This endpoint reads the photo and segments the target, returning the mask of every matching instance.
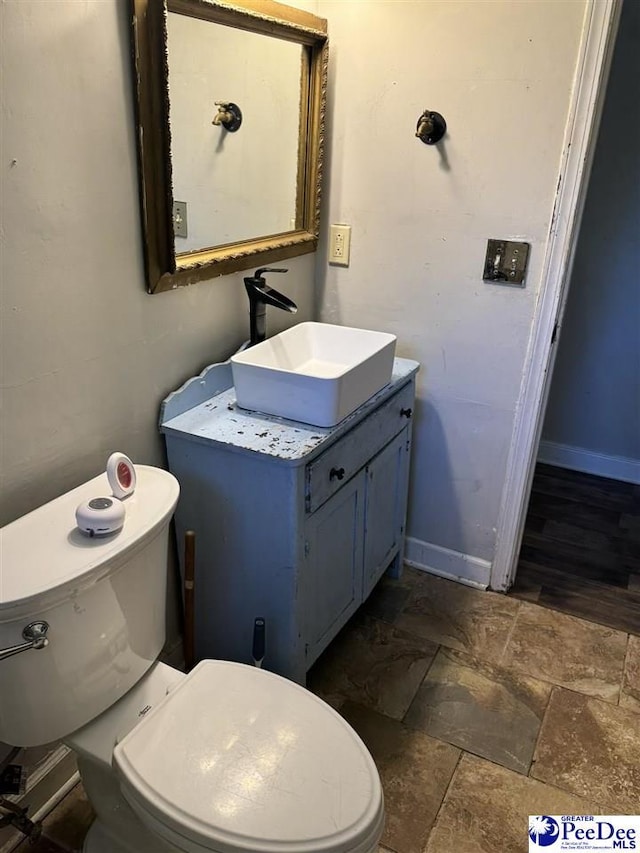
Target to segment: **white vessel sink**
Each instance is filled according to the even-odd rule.
[[[338,423],[391,380],[396,338],[391,334],[315,322],[303,322],[232,357],[231,362],[237,402],[240,407],[287,418],[322,427],[329,427]]]

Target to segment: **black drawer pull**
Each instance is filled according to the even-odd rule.
[[[412,408],[401,408],[400,413],[400,415],[405,417],[409,420],[412,416]]]
[[[345,475],[345,470],[342,466],[341,468],[332,468],[330,471],[330,480],[338,479],[339,480],[343,480]]]

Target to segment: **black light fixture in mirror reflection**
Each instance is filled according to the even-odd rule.
[[[217,101],[214,103],[219,108],[212,121],[212,125],[221,126],[229,132],[236,132],[240,127],[242,123],[242,112],[236,103],[231,102]]]
[[[141,206],[148,291],[156,292],[316,250],[319,224],[328,48],[325,21],[312,14],[276,3],[248,0],[232,4],[202,0],[133,0],[133,32]],[[181,219],[189,222],[189,230],[174,228],[173,209],[179,198]],[[233,101],[213,98],[217,94],[233,96]]]

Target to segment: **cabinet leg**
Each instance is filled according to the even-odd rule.
[[[386,571],[386,575],[391,578],[395,579],[399,579],[402,575],[403,565],[402,553],[400,551],[394,558],[389,565]]]

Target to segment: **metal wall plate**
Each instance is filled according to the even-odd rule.
[[[187,218],[187,203],[180,201],[174,201],[173,207],[174,236],[185,238],[188,236]]]
[[[524,287],[530,243],[495,239],[489,239],[488,242],[483,275],[483,280],[494,283]]]

